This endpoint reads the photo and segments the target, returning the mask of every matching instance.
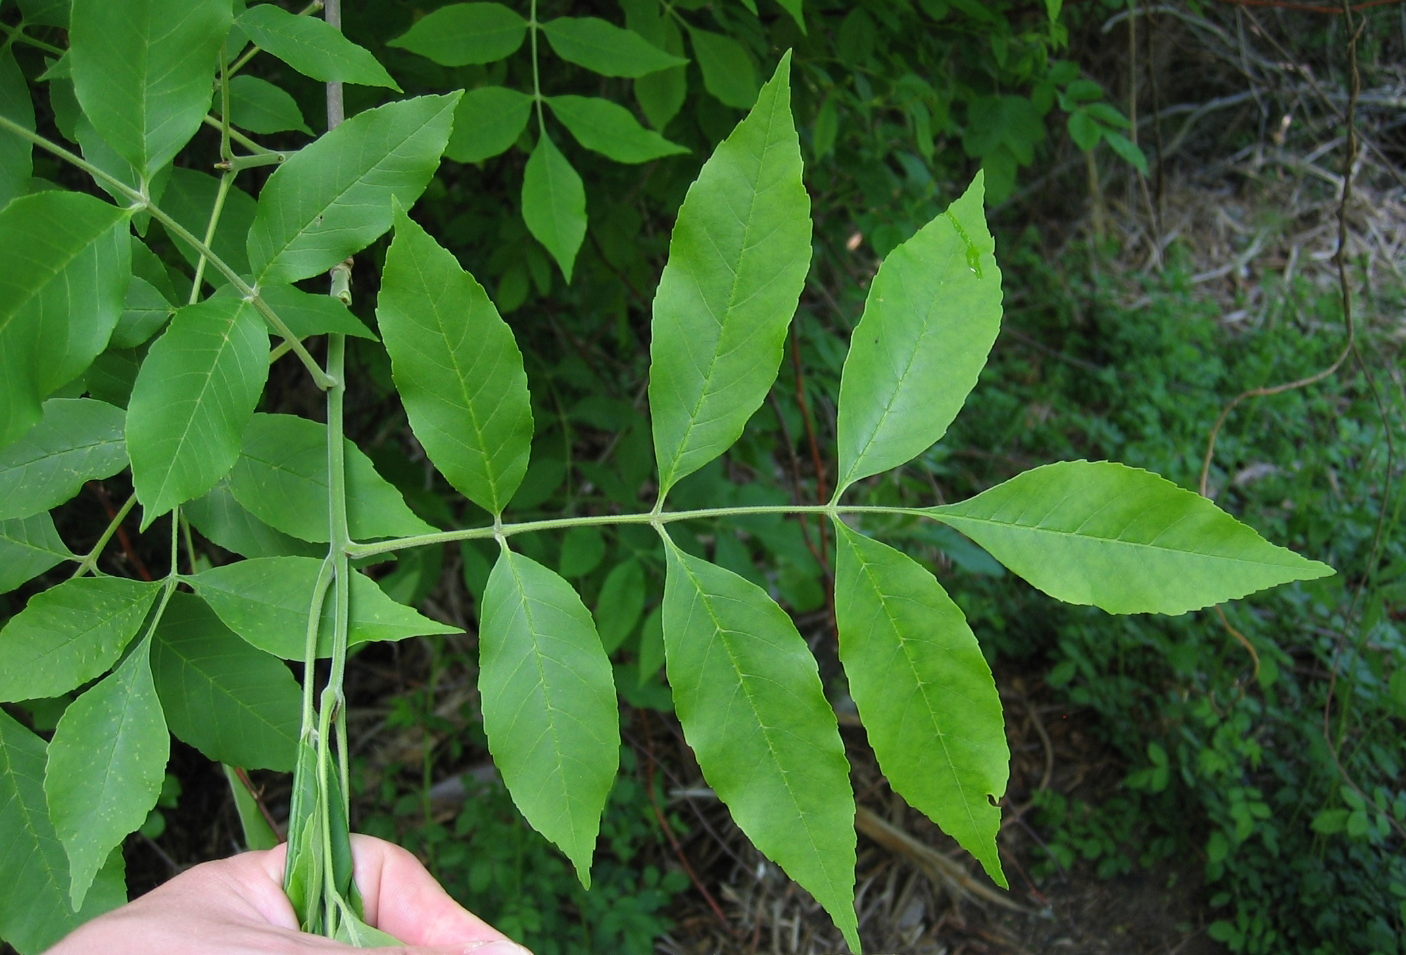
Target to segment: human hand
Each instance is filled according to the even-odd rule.
[[[271,850],[250,852],[192,868],[131,903],[85,924],[48,951],[48,955],[283,955],[345,955],[359,950],[341,943],[300,932],[296,916],[282,888],[286,845]],[[357,886],[364,901],[366,923],[407,943],[404,947],[364,950],[392,955],[531,955],[453,901],[411,853],[390,843],[369,836],[351,836]]]

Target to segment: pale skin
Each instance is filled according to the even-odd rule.
[[[251,852],[194,867],[133,902],[85,924],[48,951],[47,955],[282,955],[332,955],[362,951],[394,955],[531,955],[452,900],[410,852],[373,837],[352,835],[356,882],[364,901],[366,922],[406,943],[403,947],[360,950],[331,940],[299,932],[297,920],[281,885],[287,847]]]

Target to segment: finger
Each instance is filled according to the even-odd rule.
[[[510,941],[494,941],[480,940],[456,945],[433,945],[361,950],[370,955],[379,952],[383,955],[532,955],[528,950],[517,944]]]
[[[357,885],[362,895],[367,922],[413,946],[450,946],[444,951],[456,954],[478,951],[478,955],[520,955],[526,950],[514,945],[509,950],[497,951],[485,943],[503,942],[512,945],[504,935],[458,905],[411,853],[390,843],[369,836],[352,835],[352,844]]]

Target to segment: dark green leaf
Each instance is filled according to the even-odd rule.
[[[642,566],[637,559],[631,558],[615,566],[606,577],[596,604],[595,618],[602,643],[607,653],[613,652],[627,639],[642,615],[646,593],[646,583]]]
[[[744,48],[735,40],[730,37],[690,27],[689,34],[707,91],[724,104],[741,109],[750,109],[757,100],[758,86],[755,66]],[[789,99],[786,113],[789,119]]]
[[[29,517],[0,522],[0,594],[6,593],[73,556],[59,537],[49,514],[43,513]]]
[[[0,451],[0,521],[26,517],[51,509],[75,496],[86,481],[109,477],[126,467],[127,457],[123,432],[125,416],[122,410],[102,402],[89,399],[51,399],[43,404],[42,419],[17,442]]]
[[[238,503],[271,527],[304,541],[329,542],[328,515],[327,429],[323,424],[288,415],[256,414],[245,430],[243,448],[231,473],[230,489]],[[377,473],[369,458],[348,440],[345,451],[348,516],[352,537],[360,541],[432,533],[437,530],[412,514],[399,492]]]
[[[189,579],[192,585],[226,625],[254,646],[284,659],[303,660],[311,602],[323,561],[304,557],[274,557],[242,561],[207,570]],[[349,645],[378,641],[396,641],[414,636],[460,632],[455,628],[435,622],[392,600],[368,577],[353,573],[349,598]],[[332,643],[330,616],[320,620],[318,654],[322,657],[330,656]]]
[[[169,752],[169,736],[150,672],[150,640],[144,640],[114,672],[70,704],[57,726],[49,747],[44,787],[55,831],[66,849],[70,864],[70,898],[75,908],[81,906],[95,875],[121,840],[143,823],[159,795]]]
[[[657,133],[642,127],[628,110],[606,99],[566,95],[546,99],[554,114],[583,146],[621,163],[642,163],[665,156],[688,152],[686,148],[665,139]]]
[[[391,359],[394,378],[413,431],[429,458],[454,488],[490,513],[500,514],[524,478],[531,448],[533,423],[523,359],[512,333],[474,277],[402,210],[396,209],[395,237],[386,255],[377,307],[378,324]]]
[[[633,85],[636,98],[649,121],[656,129],[662,131],[679,111],[687,94],[687,69],[683,66],[675,66],[637,78]],[[671,54],[681,56],[684,51],[682,36],[678,27],[672,18],[665,16],[656,2],[622,2],[625,9],[627,26],[644,37],[655,46]]]
[[[575,257],[584,238],[587,224],[585,192],[580,176],[547,135],[542,134],[525,167],[521,199],[524,220],[532,233],[555,258],[566,280],[570,282]]]
[[[1001,813],[992,800],[1005,792],[1009,762],[1000,701],[989,667],[963,615],[932,575],[903,553],[854,532],[837,519],[835,610],[840,638],[840,652],[851,692],[884,775],[896,791],[977,857],[992,880],[1005,887],[996,842]]]
[[[597,528],[585,526],[570,528],[563,537],[559,567],[559,572],[566,578],[581,577],[595,569],[604,557],[605,551],[604,539]]]
[[[230,296],[213,298],[178,310],[166,332],[154,343],[137,376],[128,407],[127,438],[135,491],[143,508],[142,528],[175,506],[208,492],[229,470],[239,456],[242,436],[267,379],[269,338],[263,322],[250,301]]]
[[[219,51],[232,21],[231,0],[126,0],[120,4],[105,0],[73,0],[69,55],[75,92],[84,112],[102,138],[146,180],[168,163],[196,133],[209,107],[209,91]]]
[[[540,24],[554,52],[563,59],[605,76],[622,77],[639,77],[660,70],[685,64],[687,60],[663,51],[633,31],[621,28],[595,17],[562,17]]]
[[[193,235],[204,238],[219,186],[219,179],[193,169],[178,168],[173,170],[161,203],[161,208]],[[232,186],[228,191],[216,232],[210,246],[213,252],[238,273],[249,274],[249,263],[246,247],[246,238],[255,218],[257,207],[255,200],[237,186]],[[173,238],[173,243],[182,256],[194,267],[199,257],[193,248]],[[228,281],[216,268],[206,265],[205,280],[218,288]]]
[[[224,549],[248,558],[280,556],[314,556],[325,553],[326,548],[285,535],[256,518],[238,503],[231,492],[227,480],[223,480],[203,496],[182,505],[182,513],[201,534]]]
[[[853,896],[855,856],[854,803],[848,780],[849,768],[833,710],[824,695],[815,660],[789,617],[755,584],[682,551],[666,539],[667,573],[663,605],[663,626],[668,675],[681,725],[705,778],[758,849],[778,864],[826,908],[854,952],[859,950]]]
[[[330,295],[320,295],[301,291],[292,285],[273,285],[261,288],[260,295],[298,338],[333,333],[374,340],[376,336],[338,299]]]
[[[109,344],[110,349],[134,349],[145,343],[169,320],[175,309],[160,291],[148,281],[134,275],[131,279],[124,297],[123,311],[113,332]]]
[[[999,329],[1001,310],[1001,276],[994,259],[994,240],[986,227],[983,205],[983,181],[980,173],[964,195],[886,258],[870,288],[863,317],[854,332],[842,379],[838,413],[840,476],[837,486],[841,492],[855,480],[897,467],[939,441],[974,386]]]
[[[268,134],[291,130],[311,134],[298,105],[291,95],[281,88],[261,78],[240,74],[229,80],[230,120],[232,125],[256,134]],[[221,97],[217,88],[214,101],[217,114],[221,101]]]
[[[32,597],[24,610],[9,620],[0,634],[0,700],[7,701],[54,697],[69,691],[109,670],[136,634],[160,588],[160,583],[148,583],[113,577],[83,577],[66,581]]]
[[[45,743],[0,709],[0,831],[5,835],[0,857],[0,870],[7,874],[0,888],[0,934],[22,955],[38,955],[82,923],[125,902],[125,886],[116,866],[103,868],[79,913],[69,903],[69,863],[49,816],[43,786],[46,752]]]
[[[1313,579],[1334,573],[1332,568],[1271,544],[1207,500],[1152,473],[1110,462],[1072,461],[1037,467],[963,502],[926,509],[931,516],[959,530],[985,548],[1005,566],[1051,596],[1069,603],[1094,605],[1109,612],[1181,614],[1293,580]]]
[[[0,210],[16,197],[26,194],[33,174],[32,143],[7,131],[0,131]],[[32,131],[35,127],[34,109],[26,80],[15,61],[11,46],[0,47],[0,115]]]
[[[151,662],[155,685],[172,733],[213,760],[250,768],[290,771],[294,766],[301,714],[301,694],[289,668],[278,659],[251,646],[227,628],[203,601],[190,594],[174,593],[156,630]]]
[[[799,143],[789,110],[789,57],[784,57],[775,75],[762,91],[753,110],[715,151],[689,190],[675,223],[669,256],[654,299],[649,394],[661,497],[681,478],[712,460],[734,443],[776,379],[786,333],[809,267],[811,244],[808,196],[802,183]]]
[[[514,144],[522,133],[529,119],[533,100],[529,95],[503,87],[489,86],[472,90],[464,94],[455,112],[454,130],[445,151],[446,157],[461,163],[478,162],[504,152]]]
[[[248,236],[249,261],[258,285],[289,283],[324,272],[374,241],[390,227],[392,196],[408,208],[426,187],[447,144],[460,92],[442,96],[423,96],[388,104],[358,114],[293,155],[271,175],[260,196],[257,215]]]
[[[131,273],[125,211],[81,193],[51,191],[16,199],[0,212],[0,449],[19,438],[41,419],[41,400],[79,375],[106,346],[122,310],[124,293]]]
[[[618,711],[611,668],[587,609],[569,584],[544,566],[504,548],[491,574],[483,604],[480,638],[480,687],[484,727],[493,757],[519,810],[534,828],[560,847],[571,860],[582,883],[589,888],[591,859],[595,848],[601,814],[617,769],[619,749]]]
[[[401,36],[388,42],[388,46],[402,48],[428,58],[441,65],[453,67],[494,62],[510,55],[521,46],[527,30],[527,22],[512,9],[497,3],[476,2],[451,4],[434,10],[415,22],[411,29]]]
[[[252,42],[306,76],[322,82],[340,82],[389,88],[399,92],[400,88],[370,52],[349,40],[337,29],[319,17],[295,15],[271,3],[252,6],[239,16],[236,25]]]

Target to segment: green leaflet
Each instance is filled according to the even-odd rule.
[[[652,126],[662,132],[681,107],[687,92],[687,69],[681,65],[638,77],[633,84],[636,98]],[[681,55],[684,51],[682,35],[674,20],[664,15],[656,2],[641,2],[637,0],[626,0],[621,4],[625,11],[627,26],[657,47],[673,55]]]
[[[446,157],[461,163],[478,162],[504,152],[515,143],[525,128],[531,113],[532,97],[521,92],[503,87],[488,86],[468,91],[463,96],[455,112],[454,129],[445,151]]]
[[[566,95],[546,98],[556,118],[568,129],[581,145],[621,163],[642,163],[665,156],[689,152],[686,148],[665,139],[657,133],[641,126],[627,109],[603,98]]]
[[[123,410],[102,402],[89,399],[51,399],[43,404],[41,421],[17,442],[0,452],[0,521],[31,516],[61,504],[76,495],[87,480],[106,478],[122,470],[128,464],[123,429],[125,417]]]
[[[589,888],[591,862],[602,812],[618,766],[619,745],[618,714],[612,671],[590,615],[571,586],[551,570],[504,547],[489,579],[482,606],[480,638],[480,685],[484,726],[491,752],[516,805],[533,827],[561,848],[571,860],[583,885]]]
[[[742,109],[750,109],[757,100],[758,83],[754,64],[744,48],[735,40],[727,36],[690,27],[689,35],[707,91],[725,105]]]
[[[299,687],[287,665],[250,645],[228,629],[198,596],[173,592],[155,635],[150,662],[155,684],[171,732],[213,760],[245,767],[289,771],[294,767],[300,723],[301,700]]]
[[[461,93],[416,97],[361,112],[294,154],[271,175],[260,195],[257,215],[248,236],[249,261],[258,285],[289,283],[324,272],[374,241],[391,226],[391,197],[408,207],[414,203],[433,175],[450,134],[454,111]]]
[[[401,946],[400,941],[392,936],[375,928],[368,926],[353,914],[347,913],[339,924],[335,940],[361,948],[374,948],[386,946]]]
[[[325,875],[324,858],[318,838],[320,801],[318,794],[317,751],[307,738],[299,740],[288,824],[288,846],[283,887],[304,932],[320,931],[321,900]]]
[[[0,132],[0,210],[13,199],[27,192],[33,171],[32,155],[33,147],[29,141],[8,132]],[[27,129],[35,130],[35,119],[33,105],[26,80],[15,61],[11,48],[7,45],[0,52],[0,114]]]
[[[921,453],[941,439],[976,382],[999,329],[1001,313],[1001,275],[994,258],[994,241],[986,226],[983,205],[983,178],[980,172],[963,195],[885,259],[870,288],[863,316],[855,330],[843,373],[838,409],[839,494],[855,480],[891,469]]]
[[[615,566],[604,579],[596,605],[595,617],[602,645],[608,654],[618,648],[629,636],[642,615],[647,591],[645,576],[639,559],[631,558]]]
[[[229,80],[230,120],[232,125],[256,134],[266,134],[292,130],[312,135],[294,98],[281,88],[261,78],[240,74]],[[217,88],[214,97],[214,112],[219,113],[221,97]]]
[[[230,475],[229,487],[236,501],[260,520],[287,535],[313,542],[329,542],[328,515],[327,426],[292,415],[255,414],[244,432],[244,445]],[[376,472],[369,458],[348,440],[345,451],[348,517],[352,537],[358,541],[432,533],[437,529],[413,515],[398,491]]]
[[[566,280],[570,282],[575,257],[584,238],[587,224],[585,191],[580,176],[544,131],[539,138],[525,167],[521,197],[523,218],[532,234],[552,255],[561,269]]]
[[[253,796],[241,781],[234,769],[228,765],[224,765],[223,769],[231,790],[244,837],[246,850],[265,850],[275,848],[279,843],[278,836],[263,815]]]
[[[317,16],[297,16],[270,2],[247,8],[234,23],[250,40],[300,73],[321,82],[340,82],[389,88],[398,92],[400,88],[370,52],[349,40],[336,28]]]
[[[69,55],[75,92],[83,110],[104,140],[137,171],[144,183],[175,156],[197,131],[209,106],[208,90],[216,69],[217,55],[232,22],[231,0],[80,0],[73,0]]]
[[[169,751],[169,737],[150,671],[150,639],[146,639],[113,672],[70,704],[58,724],[50,744],[44,786],[55,831],[66,849],[70,864],[70,897],[74,908],[81,907],[95,876],[113,848],[143,823],[159,794]]]
[[[14,701],[54,697],[71,690],[109,670],[140,628],[161,585],[113,577],[85,577],[68,580],[32,597],[23,611],[11,618],[0,633],[0,701]]]
[[[50,515],[46,512],[29,517],[0,521],[0,594],[8,593],[29,580],[73,556],[59,536]]]
[[[14,441],[41,419],[40,401],[81,373],[105,347],[122,311],[124,294],[131,272],[126,212],[116,207],[81,193],[51,191],[16,199],[0,212],[0,449]]]
[[[229,470],[239,456],[243,433],[267,379],[269,339],[263,321],[251,302],[232,296],[220,296],[177,310],[167,330],[152,346],[137,376],[128,406],[126,435],[135,491],[143,509],[142,529],[177,505],[208,492]]]
[[[160,290],[144,279],[133,274],[124,297],[123,311],[109,341],[109,349],[135,349],[149,340],[169,319],[175,310]]]
[[[22,955],[38,955],[82,923],[126,901],[120,853],[116,853],[117,864],[103,867],[79,912],[75,912],[69,902],[69,863],[48,815],[43,786],[46,751],[44,742],[0,709],[0,831],[6,835],[0,854],[0,870],[7,874],[0,888],[0,934]]]
[[[751,842],[824,905],[854,952],[860,951],[853,900],[855,855],[854,804],[848,781],[848,767],[834,712],[824,696],[815,660],[790,618],[759,587],[730,572],[681,551],[666,537],[667,572],[663,605],[663,627],[668,676],[683,731],[705,777]]]
[[[520,485],[527,468],[534,429],[523,359],[512,333],[474,277],[462,269],[454,257],[397,207],[394,239],[386,254],[376,318],[392,363],[393,376],[412,429],[431,461],[455,489],[492,514],[500,514]]]
[[[1334,573],[1333,568],[1271,544],[1207,500],[1155,474],[1111,462],[1072,461],[1036,467],[961,503],[925,509],[927,514],[969,536],[1011,570],[1054,598],[1077,604],[1091,604],[1111,613],[1184,613],[1293,580],[1313,579]]]
[[[203,496],[184,504],[181,512],[201,534],[219,546],[245,557],[310,556],[325,554],[327,548],[294,538],[274,529],[251,514],[236,501],[227,480],[223,480]]]
[[[803,14],[803,0],[778,0],[778,2],[792,17],[800,28],[803,34],[808,33]]]
[[[595,17],[560,17],[541,24],[541,29],[556,54],[563,59],[605,76],[635,78],[660,70],[685,64],[687,60],[665,52],[631,30],[621,28]]]
[[[215,567],[187,579],[226,625],[255,647],[287,660],[303,660],[308,620],[315,586],[323,562],[319,559],[291,556],[252,559]],[[396,641],[414,636],[461,632],[456,628],[440,624],[391,599],[369,577],[353,572],[349,600],[349,645],[379,641]],[[318,656],[330,657],[332,642],[330,613],[320,620]]]
[[[978,859],[994,882],[1006,886],[995,841],[1000,825],[1000,810],[990,799],[1005,793],[1009,761],[999,696],[989,668],[962,613],[931,574],[903,553],[863,536],[836,519],[837,554],[835,610],[840,636],[840,652],[850,689],[884,775],[909,804],[923,812]]]
[[[441,65],[453,67],[494,62],[510,55],[521,46],[527,30],[527,23],[518,13],[499,3],[478,2],[450,4],[434,10],[415,22],[405,34],[387,42],[388,46],[402,48],[428,58]]]
[[[679,212],[653,307],[649,400],[662,499],[675,482],[720,455],[740,436],[747,420],[765,398],[777,374],[786,333],[809,267],[811,243],[808,196],[802,184],[798,138],[789,111],[789,57],[783,57],[776,73],[761,92],[753,109],[704,165]]]
[[[215,177],[193,169],[178,168],[173,170],[161,200],[161,208],[193,235],[204,239],[220,183]],[[213,252],[238,273],[243,275],[249,272],[246,238],[255,218],[257,206],[253,198],[237,186],[232,186],[228,191],[215,234],[209,245]],[[173,237],[171,242],[193,268],[200,258],[193,248]],[[228,283],[226,277],[214,267],[206,266],[205,280],[218,288]]]
[[[260,295],[294,334],[301,339],[316,335],[334,333],[375,340],[376,336],[338,299],[330,295],[304,292],[291,285],[274,285],[260,289]]]

